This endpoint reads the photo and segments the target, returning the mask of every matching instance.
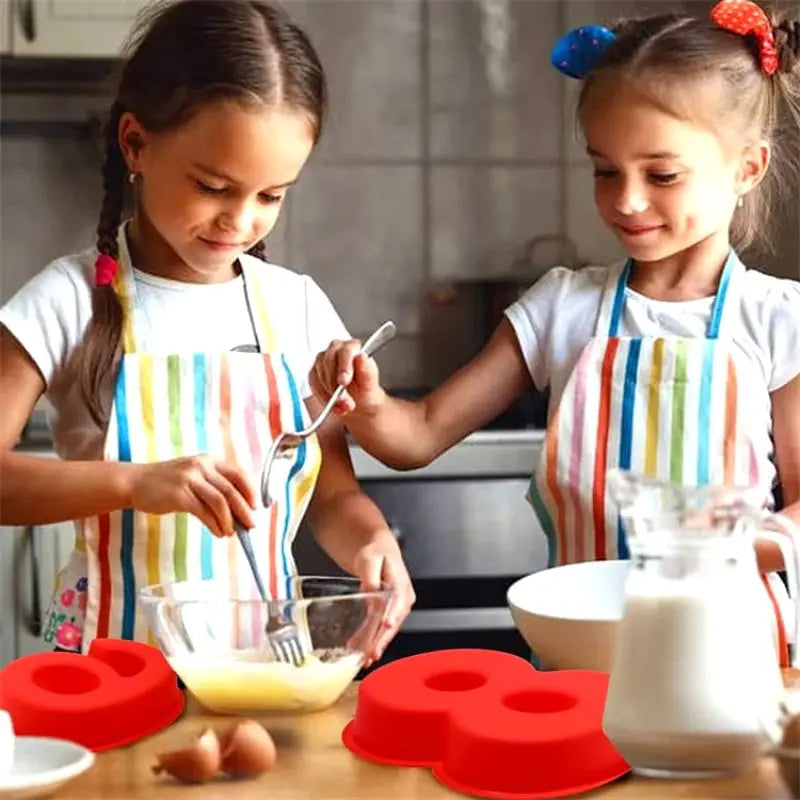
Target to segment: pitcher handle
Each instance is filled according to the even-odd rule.
[[[800,528],[785,515],[778,513],[765,512],[761,519],[761,525],[760,536],[775,543],[778,547],[781,553],[787,578],[789,598],[793,601],[794,611],[794,639],[790,649],[790,665],[794,668],[800,668]],[[770,530],[769,526],[776,526],[781,532]]]
[[[761,513],[759,536],[775,543],[781,552],[787,577],[789,596],[794,606],[794,641],[790,649],[790,666],[798,668],[800,649],[800,563],[800,527],[783,514],[766,512]],[[761,719],[761,729],[766,738],[769,754],[774,755],[779,753],[786,728],[794,714],[798,713],[798,704],[793,692],[784,687],[776,707],[769,709]],[[777,527],[780,532],[770,530],[770,526]]]

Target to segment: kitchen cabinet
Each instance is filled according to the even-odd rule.
[[[6,527],[0,528],[0,615],[0,664],[5,664],[18,657],[45,649],[40,637],[41,625],[51,598],[56,577],[72,550],[74,539],[74,528],[71,522],[51,525]]]
[[[8,54],[11,50],[10,24],[11,4],[11,0],[0,0],[0,55]]]
[[[11,5],[10,46],[14,56],[106,58],[117,56],[140,10],[149,4],[149,0],[0,0]]]

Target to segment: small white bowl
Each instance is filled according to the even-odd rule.
[[[11,717],[7,711],[0,709],[0,782],[11,770],[14,759],[14,753],[15,737]]]
[[[515,624],[543,669],[582,669],[610,671],[617,626],[623,614],[626,579],[630,562],[626,560],[585,562],[550,568],[521,578],[508,589],[507,600]]]
[[[95,756],[93,752],[73,742],[53,738],[17,736],[14,745],[14,760],[11,770],[5,775],[0,777],[0,800],[30,800],[50,796],[69,781],[89,769],[95,763]]]

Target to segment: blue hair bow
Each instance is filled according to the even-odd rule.
[[[587,25],[570,31],[559,39],[551,52],[551,63],[556,69],[570,77],[582,79],[595,67],[606,48],[616,38],[616,34],[604,26],[594,25]]]

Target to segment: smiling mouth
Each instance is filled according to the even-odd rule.
[[[663,228],[664,226],[660,225],[636,227],[633,228],[617,224],[616,228],[625,235],[630,236],[640,236]]]
[[[245,243],[238,242],[232,243],[216,241],[200,237],[200,240],[208,246],[220,249],[234,249],[246,247]]]

